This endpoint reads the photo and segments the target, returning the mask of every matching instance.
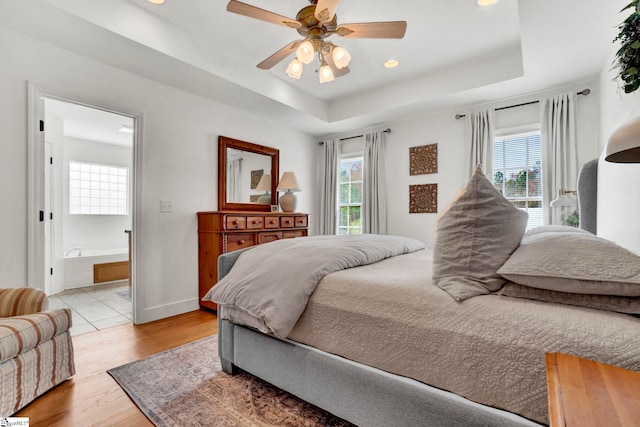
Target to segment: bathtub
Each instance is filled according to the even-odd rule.
[[[100,264],[116,262],[128,261],[128,248],[112,248],[110,249],[90,249],[72,250],[65,253],[64,260],[64,288],[68,289],[92,286],[94,282],[94,264]]]

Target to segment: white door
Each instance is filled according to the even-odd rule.
[[[51,164],[52,154],[51,143],[45,140],[44,149],[45,154],[44,175],[44,229],[44,290],[47,295],[53,294],[53,288],[52,284],[53,280],[53,257],[54,253],[53,248],[54,241],[52,224],[53,218],[52,178],[52,162]]]

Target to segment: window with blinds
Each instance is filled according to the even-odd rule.
[[[362,201],[363,179],[363,157],[356,157],[354,158],[341,159],[340,164],[339,189],[339,204],[338,227],[338,234],[362,234]]]
[[[543,195],[541,165],[542,167],[542,152],[540,131],[507,135],[500,136],[496,138],[494,146],[493,173],[493,184],[514,206],[527,212],[529,216],[527,230],[543,225],[542,199]]]

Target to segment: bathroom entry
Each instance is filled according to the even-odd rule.
[[[95,297],[94,291],[108,299],[108,289],[114,289],[113,301],[117,303],[117,291],[130,302],[127,310],[120,301],[118,312],[132,319],[130,267],[130,240],[133,214],[133,148],[135,123],[132,117],[43,96],[45,157],[44,162],[44,289],[47,294],[59,296],[68,305],[74,309],[70,302],[96,304],[89,296]]]

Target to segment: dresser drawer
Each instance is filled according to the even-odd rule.
[[[264,227],[264,217],[260,216],[249,216],[251,217],[247,217],[247,229],[263,229]]]
[[[308,225],[308,221],[307,216],[296,216],[294,219],[295,226],[296,228],[305,227],[305,229]]]
[[[282,216],[284,217],[280,217],[280,227],[283,228],[293,228],[294,226],[294,217],[290,216]]]
[[[279,217],[265,217],[265,219],[264,228],[269,229],[280,228],[280,222]]]
[[[258,234],[258,244],[261,244],[270,242],[282,239],[283,237],[283,232],[279,231],[275,231],[271,232],[262,232]]]
[[[286,238],[290,238],[303,237],[307,235],[305,230],[289,230],[283,232],[283,236],[286,240]]]
[[[229,230],[241,230],[246,229],[246,217],[242,216],[227,216],[226,219],[226,229]]]
[[[227,245],[227,252],[229,252],[240,249],[252,246],[255,244],[255,233],[248,233],[236,234],[230,233],[226,235]]]

